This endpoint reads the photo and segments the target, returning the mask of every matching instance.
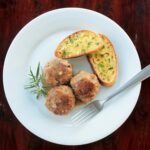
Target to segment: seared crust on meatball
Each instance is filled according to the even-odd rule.
[[[93,100],[93,97],[94,99],[99,90],[100,86],[99,82],[96,76],[96,75],[83,71],[80,71],[79,73],[72,78],[70,83],[77,98],[83,102],[88,102],[92,100]]]
[[[44,68],[44,75],[46,83],[50,84],[52,86],[60,85],[62,84],[66,84],[72,77],[72,68],[71,64],[68,63],[68,61],[60,59],[61,58],[56,58],[52,60],[47,63]]]
[[[75,97],[73,93],[71,88],[69,86],[61,85],[62,86],[57,86],[51,89],[48,93],[48,95],[46,99],[46,103],[45,104],[48,109],[49,110],[53,112],[54,114],[61,115],[67,114],[69,112],[74,108],[75,104]]]

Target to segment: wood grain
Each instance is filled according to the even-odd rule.
[[[59,150],[63,149],[72,150],[136,150],[150,150],[150,79],[143,82],[142,87],[141,93],[137,104],[134,110],[131,115],[128,119],[119,129],[109,136],[104,139],[91,144],[86,145],[82,146],[62,146],[50,143],[43,140],[34,135],[25,129],[19,122],[15,117],[10,108],[6,100],[5,95],[3,90],[2,79],[2,73],[4,61],[8,48],[13,39],[17,33],[24,25],[37,16],[43,13],[57,8],[68,7],[81,7],[91,9],[101,13],[111,18],[119,24],[128,34],[134,43],[136,47],[141,60],[142,68],[150,63],[150,0],[0,0],[0,72],[1,70],[0,79],[0,145],[0,150],[38,150],[36,149],[45,150],[51,149],[54,150]]]

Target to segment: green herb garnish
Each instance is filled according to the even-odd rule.
[[[25,86],[25,89],[30,89],[31,93],[35,94],[37,99],[39,99],[39,97],[44,96],[46,96],[48,92],[48,89],[51,87],[47,85],[44,85],[44,81],[45,81],[42,69],[40,65],[40,62],[37,67],[36,73],[35,75],[30,67],[29,80],[30,80],[29,84]]]
[[[62,56],[66,56],[67,54],[65,50],[62,51]]]
[[[87,44],[87,48],[89,48],[91,46],[92,42],[88,42]]]
[[[76,44],[76,47],[80,46],[78,45],[80,44]]]
[[[97,65],[101,68],[104,68],[104,65],[100,63],[100,64]]]
[[[104,44],[101,49],[104,49],[105,48]]]
[[[72,43],[73,45],[74,40],[71,38],[69,38],[71,44]]]
[[[81,52],[86,52],[86,49],[82,49]]]
[[[63,57],[70,55],[71,52],[64,50],[62,50],[62,56],[65,56]]]
[[[88,46],[90,46],[92,42],[88,42]]]
[[[113,68],[114,67],[110,67],[109,70],[112,70]]]
[[[97,52],[96,54],[95,52],[94,57],[96,57],[97,59],[98,55]]]

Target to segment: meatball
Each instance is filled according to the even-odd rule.
[[[70,83],[77,98],[83,102],[88,102],[92,100],[93,100],[98,92],[100,87],[100,84],[96,76],[96,75],[83,71],[81,71],[71,79]]]
[[[74,108],[75,104],[75,97],[73,93],[71,88],[69,86],[61,85],[62,86],[57,86],[51,89],[48,93],[48,95],[46,99],[46,103],[45,104],[47,108],[55,114],[59,115],[63,115],[68,113],[69,112]]]
[[[72,68],[71,64],[68,63],[68,61],[57,58],[56,58],[52,60],[47,63],[44,68],[44,72],[45,82],[51,85],[51,86],[62,85],[60,84],[65,84],[70,81],[70,80],[72,77]]]

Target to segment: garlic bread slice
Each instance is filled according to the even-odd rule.
[[[88,58],[91,65],[94,71],[98,77],[102,85],[107,86],[111,86],[115,83],[117,76],[117,60],[114,48],[112,44],[109,39],[105,36],[104,35],[100,35],[100,36],[102,40],[103,47],[101,48],[97,51],[93,53],[88,55]]]
[[[84,55],[89,54],[96,51],[102,47],[101,38],[97,33],[87,30],[82,30],[77,32],[76,32],[70,35],[63,40],[58,46],[55,52],[56,57],[63,58],[69,58],[76,57]]]

